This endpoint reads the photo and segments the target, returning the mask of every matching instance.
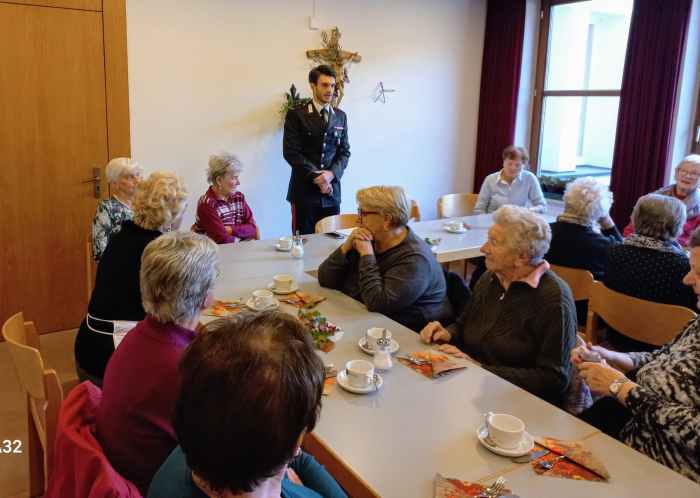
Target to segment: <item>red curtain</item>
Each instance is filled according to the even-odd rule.
[[[525,0],[488,0],[481,79],[474,181],[474,191],[478,192],[486,176],[500,169],[502,164],[502,152],[505,147],[513,143],[521,68],[526,6]]]
[[[676,104],[678,83],[692,0],[636,0],[633,11],[623,77],[612,169],[611,189],[614,193],[613,219],[620,226],[626,225],[634,205],[639,197],[662,186],[671,148],[672,121]]]

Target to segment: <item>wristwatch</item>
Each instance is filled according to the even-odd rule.
[[[612,395],[616,397],[617,397],[620,390],[623,385],[629,381],[629,379],[624,376],[621,376],[612,382],[609,386],[609,390]]]

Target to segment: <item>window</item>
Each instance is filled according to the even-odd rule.
[[[620,92],[633,4],[633,0],[543,0],[542,6],[531,142],[532,162],[538,172],[546,191],[550,185],[555,191],[567,182],[581,176],[592,176],[609,186],[617,122]]]

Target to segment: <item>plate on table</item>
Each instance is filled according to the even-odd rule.
[[[502,456],[511,457],[516,457],[525,455],[534,448],[534,438],[526,430],[524,433],[519,446],[512,449],[507,449],[491,444],[490,438],[488,438],[488,431],[485,425],[482,425],[477,431],[477,437],[480,443],[492,452]]]
[[[358,343],[359,348],[365,353],[370,355],[374,355],[374,350],[367,345],[367,337],[363,336]],[[399,351],[400,345],[396,340],[392,338],[391,343],[389,349],[390,354],[394,354]]]
[[[353,386],[350,384],[347,378],[347,373],[344,369],[337,374],[336,378],[337,384],[341,386],[344,389],[352,393],[359,394],[366,394],[371,393],[377,391],[382,387],[383,383],[383,379],[380,374],[374,373],[374,383],[362,388]]]
[[[246,306],[251,309],[255,311],[268,311],[276,309],[279,307],[279,301],[275,300],[274,301],[273,303],[268,306],[263,308],[259,308],[255,306],[254,299],[253,297],[250,297],[246,303]]]
[[[290,252],[292,248],[291,246],[288,248],[284,248],[279,245],[279,243],[277,243],[276,245],[275,243],[275,248],[277,251],[284,252]]]
[[[442,226],[444,230],[450,233],[456,234],[460,234],[464,233],[468,230],[467,229],[462,223],[461,228],[455,228],[449,225],[446,224]]]
[[[275,294],[286,295],[286,294],[290,294],[297,291],[299,288],[298,284],[294,283],[292,287],[290,289],[284,290],[278,289],[274,286],[274,282],[268,284],[267,288]]]

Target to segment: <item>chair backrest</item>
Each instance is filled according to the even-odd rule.
[[[21,312],[9,318],[2,327],[2,335],[8,345],[8,349],[18,375],[21,386],[27,397],[29,434],[29,438],[27,443],[30,462],[30,496],[40,496],[44,494],[50,464],[53,460],[53,449],[59,408],[64,395],[56,370],[45,369],[39,347],[39,338],[33,322],[25,322]]]
[[[412,219],[417,222],[421,220],[421,216],[420,209],[416,200],[410,200],[410,213],[409,218]]]
[[[473,211],[478,198],[478,194],[472,193],[455,193],[443,195],[438,199],[437,212],[439,218],[446,218],[470,215]]]
[[[588,306],[588,316],[586,328],[587,339],[594,344],[598,342],[598,333],[601,319],[611,327],[626,336],[641,342],[658,346],[664,345],[676,337],[687,322],[697,315],[691,310],[681,306],[657,303],[628,296],[607,288],[602,282],[595,281],[592,285]]]
[[[260,230],[259,226],[256,225],[256,229],[255,240],[260,240],[261,236],[260,234]]]
[[[357,214],[340,214],[326,217],[318,221],[315,226],[315,233],[325,233],[334,231],[339,229],[352,228],[359,226]]]
[[[590,271],[555,265],[551,265],[551,270],[567,283],[571,290],[575,301],[585,300],[589,300],[592,285],[594,281],[594,278]]]
[[[471,297],[471,291],[461,276],[454,272],[443,270],[447,287],[446,292],[449,301],[453,309],[453,316],[442,325],[447,326],[455,322],[463,312]]]

